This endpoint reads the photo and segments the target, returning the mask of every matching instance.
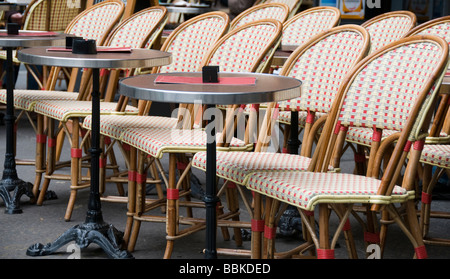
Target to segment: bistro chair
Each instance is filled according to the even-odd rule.
[[[138,180],[136,192],[137,199],[132,232],[128,246],[128,251],[133,251],[142,221],[157,222],[166,222],[167,243],[164,258],[170,258],[175,240],[205,228],[204,218],[187,218],[180,216],[178,207],[184,204],[178,199],[189,194],[189,190],[182,187],[183,179],[190,170],[190,162],[183,168],[184,170],[177,183],[175,175],[177,159],[177,155],[195,153],[206,149],[206,133],[201,129],[190,129],[193,124],[190,120],[190,126],[178,137],[173,137],[175,129],[143,128],[128,128],[122,136],[122,142],[129,144],[139,150],[138,158],[144,158],[149,155],[153,158],[160,158],[167,152],[169,156],[169,173],[167,189],[167,193],[174,193],[167,196],[167,200],[160,201],[160,206],[166,206],[166,216],[156,216],[145,212],[149,209],[154,209],[158,204],[146,204],[143,199],[145,187]],[[254,72],[267,52],[281,36],[282,25],[278,20],[266,19],[252,22],[231,31],[218,40],[203,59],[201,65],[218,65],[221,72]],[[252,146],[239,139],[234,138],[226,142],[230,145],[222,147],[228,150],[249,150]],[[136,177],[145,175],[145,169],[143,159],[138,160]],[[178,228],[182,224],[191,224],[186,229]],[[228,63],[229,59],[235,63]],[[199,204],[202,208],[204,203],[199,203]],[[192,206],[193,202],[187,203]],[[199,66],[198,70],[203,69]]]
[[[23,23],[21,28],[22,30],[41,31],[60,32],[64,32],[69,24],[81,11],[81,9],[67,5],[67,0],[32,0],[25,10],[23,16]],[[47,78],[46,71],[43,71],[44,76],[39,76],[38,71],[32,68],[32,65],[24,64],[27,70],[35,80],[40,88],[45,88],[44,84]],[[19,66],[21,62],[16,58],[16,51],[14,51],[13,58],[13,63]],[[0,51],[0,60],[6,60],[6,51]]]
[[[283,23],[287,20],[289,13],[289,8],[286,4],[280,3],[267,3],[265,4],[255,5],[242,12],[233,19],[230,24],[230,31],[245,24],[257,20],[271,18],[275,19]]]
[[[81,175],[81,163],[83,160],[82,154],[86,139],[89,134],[84,135],[80,126],[83,117],[91,114],[91,102],[80,100],[41,100],[35,103],[34,111],[38,114],[48,118],[48,139],[54,139],[56,133],[53,129],[55,121],[59,121],[60,125],[70,139],[71,148],[71,175],[67,176],[54,174],[55,168],[55,147],[49,147],[47,159],[47,166],[45,178],[38,200],[38,204],[42,204],[45,193],[50,183],[51,179],[67,179],[71,181],[71,192],[65,216],[65,220],[70,220],[78,190],[89,187],[89,184],[83,183],[87,179]],[[160,30],[159,25],[164,23],[167,17],[167,13],[165,7],[150,7],[131,16],[119,24],[112,32],[104,46],[117,47],[121,47],[142,48],[147,42],[153,31]],[[101,114],[137,114],[137,108],[129,105],[127,98],[119,98],[119,102],[113,102],[114,96],[106,96],[100,107]],[[66,127],[69,120],[71,121],[71,131]],[[82,141],[80,142],[80,132],[82,136]]]
[[[283,202],[297,207],[315,245],[318,258],[334,259],[334,247],[340,232],[351,229],[348,218],[353,213],[353,204],[358,203],[367,204],[372,212],[387,211],[412,243],[414,248],[416,258],[427,258],[426,251],[420,231],[415,206],[414,182],[424,141],[433,108],[437,100],[437,90],[447,67],[448,51],[448,43],[436,36],[415,36],[402,39],[381,49],[361,61],[347,77],[336,100],[340,105],[338,110],[329,113],[334,117],[329,117],[307,172],[259,172],[251,174],[246,185],[250,189],[273,199],[273,205],[267,226],[273,227],[277,212],[277,207]],[[380,132],[384,129],[393,129],[401,132],[383,175],[364,176],[345,173],[328,173],[330,160],[335,152],[341,152],[349,126],[372,127]],[[340,221],[330,243],[329,226],[330,208],[340,215]],[[318,209],[319,236],[316,236],[315,223],[309,221],[317,205]],[[367,242],[377,242],[378,233],[364,234]],[[354,214],[366,232],[371,222],[364,223],[362,217]],[[385,98],[380,98],[380,92],[389,90],[393,93]],[[268,248],[269,256],[273,255],[273,240]],[[391,76],[384,73],[398,71],[402,74]],[[387,88],[385,83],[395,85],[395,89]],[[409,83],[412,75],[417,82]],[[404,209],[399,212],[398,204]],[[416,69],[413,75],[409,69]],[[400,105],[397,100],[403,100]],[[383,113],[379,113],[383,107]]]
[[[48,141],[44,131],[44,120],[40,115],[36,115],[37,124],[35,124],[29,112],[34,112],[34,107],[37,101],[42,100],[76,100],[81,97],[77,92],[58,91],[54,91],[56,79],[61,68],[57,67],[51,67],[49,79],[54,81],[48,83],[48,90],[20,90],[16,89],[14,92],[14,103],[15,109],[22,110],[17,118],[16,123],[20,120],[23,114],[26,115],[35,131],[36,135],[36,154],[34,163],[36,171],[35,181],[33,188],[34,195],[38,196],[42,175],[45,171],[45,145]],[[125,6],[119,1],[111,1],[96,5],[84,11],[74,18],[65,31],[65,33],[96,40],[98,45],[102,45],[108,34],[121,18]],[[0,102],[6,103],[6,90],[0,90]],[[77,74],[71,74],[71,81],[76,78]],[[97,26],[96,32],[93,32],[91,26]],[[48,145],[53,145],[54,141],[49,139]],[[25,164],[30,164],[25,161]]]
[[[278,114],[285,110],[289,113],[292,110],[308,112],[312,115],[316,112],[327,114],[342,82],[347,73],[365,56],[370,46],[368,33],[364,28],[354,25],[343,25],[329,30],[315,36],[293,52],[284,65],[280,74],[302,80],[302,97],[277,104],[269,104],[265,114],[270,113],[275,121],[279,121]],[[269,143],[268,139],[261,138],[266,132],[269,139],[270,131],[266,122],[266,128],[262,127],[255,152],[217,152],[217,176],[224,179],[227,185],[234,185],[231,187],[245,186],[251,173],[259,171],[271,171],[275,172],[294,171],[303,171],[307,169],[310,161],[310,157],[284,153],[278,153],[268,152],[262,143]],[[206,152],[197,152],[193,158],[193,166],[206,172]],[[260,257],[259,242],[262,232],[254,226],[252,230],[253,247],[258,250],[253,251],[253,257]],[[261,216],[257,216],[257,212],[262,210],[256,207],[252,222],[261,224]],[[304,135],[304,145],[307,145],[308,136]],[[333,84],[333,86],[326,87],[321,84]],[[310,124],[321,125],[311,121]],[[275,113],[270,111],[276,108]],[[325,64],[324,61],[331,61]]]
[[[289,18],[290,18],[295,15],[298,11],[302,3],[302,0],[257,0],[254,5],[257,5],[265,3],[283,3],[287,5],[288,5],[290,11],[289,14]]]
[[[355,160],[356,172],[362,174],[370,167],[367,167],[367,156],[370,156],[367,151],[367,147],[371,144],[373,133],[372,129],[361,127],[350,127],[348,133],[346,141],[347,141],[347,148],[350,147],[355,155]],[[414,28],[405,34],[405,37],[416,35],[424,35],[426,34],[440,36],[450,43],[450,17],[446,16],[426,22]],[[397,131],[384,129],[380,139],[380,144],[390,137],[394,137]]]
[[[321,6],[319,7],[314,7],[301,12],[290,18],[283,24],[283,32],[281,44],[281,50],[288,46],[292,48],[296,48],[307,42],[311,38],[315,35],[339,25],[340,19],[340,12],[338,8]]]
[[[218,39],[222,37],[228,30],[230,21],[228,15],[223,12],[210,12],[195,17],[180,24],[168,37],[161,48],[161,51],[167,51],[172,53],[172,63],[152,69],[152,73],[197,71],[201,64],[203,58]],[[101,119],[100,132],[108,144],[105,154],[118,142],[121,143],[120,141],[125,130],[132,128],[147,128],[151,127],[160,128],[175,128],[178,122],[177,117],[151,116],[148,115],[151,105],[151,101],[139,101],[139,110],[138,115],[102,115]],[[128,182],[128,192],[135,192],[135,180],[128,176],[131,173],[135,173],[136,168],[135,163],[136,154],[137,150],[132,146],[125,144],[118,145],[125,157],[127,166],[127,170],[125,174],[120,174],[114,177],[108,177],[108,182],[110,180]],[[128,197],[109,196],[102,195],[102,200],[129,203],[127,218],[127,225],[124,234],[125,241],[127,241],[130,234],[133,217],[135,210],[134,200],[128,201]],[[84,120],[83,124],[83,128],[91,130],[91,117],[87,116]],[[157,158],[155,162],[160,172],[164,168]],[[180,107],[186,107],[182,103]],[[163,198],[160,194],[159,198]]]
[[[367,29],[371,37],[371,48],[370,53],[374,52],[382,47],[398,40],[405,37],[406,33],[416,26],[417,22],[417,18],[415,14],[409,11],[394,11],[379,15],[361,24],[361,26]]]

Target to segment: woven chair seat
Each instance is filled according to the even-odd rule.
[[[373,133],[373,129],[371,128],[355,127],[349,127],[348,132],[346,137],[346,141],[352,142],[358,144],[369,146],[371,145]],[[382,133],[382,137],[381,140],[383,140],[393,134],[398,133],[398,131],[387,129],[383,129]]]
[[[422,152],[420,161],[424,163],[436,166],[443,168],[450,168],[450,145],[430,144],[431,145],[426,144]]]
[[[126,129],[133,128],[175,128],[178,121],[178,119],[174,118],[155,116],[128,115],[125,117],[122,115],[103,115],[100,120],[100,133],[109,137],[120,140],[122,135]],[[83,122],[83,127],[90,130],[92,123],[92,116],[87,116]]]
[[[30,111],[32,111],[36,102],[42,100],[76,100],[78,96],[78,93],[63,91],[55,91],[33,90],[14,90],[14,104],[15,108]],[[6,103],[6,96],[7,98],[6,90],[0,90],[0,103]]]
[[[217,176],[241,185],[246,185],[249,175],[255,172],[273,172],[296,171],[306,171],[310,163],[311,159],[307,157],[284,153],[258,152],[217,152],[216,159],[216,172]],[[199,152],[194,155],[192,162],[193,167],[206,171],[206,152]],[[330,166],[330,171],[333,169]]]
[[[18,60],[17,55],[17,50],[13,50],[12,53],[13,59],[13,63],[22,63]],[[7,58],[7,54],[6,50],[0,50],[0,59],[2,60],[6,60]]]
[[[376,195],[380,184],[380,180],[373,178],[344,173],[291,172],[257,172],[250,175],[246,186],[252,190],[273,198],[309,211],[314,210],[314,206],[319,203],[367,203],[386,204],[406,201],[414,198],[414,191],[409,192],[399,186],[395,186],[391,196]]]
[[[35,112],[51,118],[55,119],[59,121],[66,121],[72,117],[86,117],[92,113],[92,105],[91,101],[82,101],[52,100],[44,100],[36,102],[34,109]],[[112,102],[100,102],[100,114],[138,114],[138,109],[128,105],[124,112],[117,111],[116,108],[117,104]]]
[[[123,133],[121,141],[127,144],[145,152],[156,158],[162,158],[164,152],[179,153],[195,153],[201,151],[206,151],[207,133],[201,129],[195,129],[191,130],[185,129],[172,129],[150,128],[131,128],[133,129],[128,129]],[[246,143],[238,138],[233,138],[230,143],[230,147],[217,147],[217,150],[226,151],[230,150],[239,151],[246,151],[251,149],[253,145],[244,144]],[[220,133],[217,132],[216,139],[220,139]]]

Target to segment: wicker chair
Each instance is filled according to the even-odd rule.
[[[312,37],[318,34],[336,26],[339,25],[340,19],[340,13],[339,9],[332,7],[325,7],[321,6],[308,9],[297,14],[286,21],[283,25],[283,32],[281,44],[282,51],[285,47],[289,46],[289,49],[296,48],[304,44]]]
[[[71,21],[74,18],[80,13],[81,9],[67,5],[67,0],[32,0],[24,12],[22,30],[52,31],[57,32],[64,32]],[[33,69],[32,65],[24,64],[27,70],[31,74],[38,84],[40,88],[45,88],[46,76],[46,71],[43,71],[43,76],[35,69]],[[6,51],[0,51],[0,60],[6,60]],[[22,63],[16,58],[16,52],[14,50],[13,63],[18,64]]]
[[[67,179],[71,181],[71,192],[65,216],[65,220],[70,220],[77,193],[78,190],[90,186],[84,182],[87,178],[81,176],[82,148],[87,135],[84,135],[82,143],[79,142],[80,124],[80,119],[91,114],[91,102],[79,100],[40,100],[36,102],[34,110],[39,116],[48,118],[48,138],[53,139],[55,135],[53,130],[54,122],[59,121],[60,125],[71,139],[71,175],[65,176],[54,174],[56,161],[55,158],[55,148],[49,147],[47,162],[47,166],[45,178],[37,204],[42,204],[45,193],[50,183],[51,179]],[[119,24],[112,32],[104,46],[142,48],[146,44],[153,31],[161,29],[160,25],[165,23],[167,16],[167,10],[163,7],[152,7],[136,13]],[[137,114],[137,108],[127,105],[123,105],[128,103],[126,98],[120,98],[118,103],[112,101],[114,96],[106,96],[100,107],[101,114]],[[71,131],[66,127],[66,123],[71,120]],[[109,2],[103,2],[98,5]]]
[[[42,100],[76,100],[81,97],[78,93],[63,91],[53,91],[57,77],[61,69],[58,67],[52,67],[50,71],[49,81],[48,85],[50,90],[15,90],[14,95],[14,103],[15,109],[21,110],[16,122],[18,122],[25,113],[35,129],[36,137],[36,155],[34,164],[36,171],[36,175],[33,190],[34,195],[37,197],[43,173],[45,172],[45,144],[47,140],[44,130],[43,118],[37,115],[37,124],[34,124],[32,119],[29,113],[34,111],[34,107],[37,101]],[[114,0],[107,3],[98,4],[84,11],[74,18],[67,28],[65,33],[92,39],[96,39],[98,45],[102,45],[108,34],[120,19],[124,9],[123,3]],[[6,90],[0,90],[0,102],[6,103]],[[97,26],[96,32],[92,33],[91,25]],[[71,79],[76,79],[76,74],[72,74]],[[30,164],[26,162],[23,164]]]
[[[351,127],[348,132],[347,139],[348,146],[352,149],[355,155],[355,165],[357,173],[364,174],[367,170],[367,148],[370,146],[373,133],[372,129],[368,128],[355,127]],[[406,37],[414,35],[423,35],[427,34],[440,36],[450,43],[450,17],[446,16],[426,22],[412,29],[404,35]],[[380,139],[380,143],[389,138],[390,137],[395,137],[397,131],[384,129]]]
[[[293,17],[298,11],[302,3],[302,0],[257,0],[254,5],[257,5],[265,3],[283,3],[287,5],[288,5],[290,11],[289,14],[289,18]]]
[[[358,203],[368,204],[372,212],[388,212],[413,244],[416,258],[427,258],[426,251],[420,232],[414,200],[414,184],[421,152],[432,109],[436,103],[437,89],[445,72],[448,56],[448,44],[441,38],[434,36],[412,36],[389,45],[361,61],[348,76],[339,93],[340,108],[331,112],[322,134],[308,170],[304,172],[262,172],[250,174],[246,187],[272,199],[271,216],[266,226],[273,228],[278,208],[282,202],[297,207],[316,247],[318,258],[334,258],[334,247],[341,231],[350,229],[349,216],[353,211],[353,204]],[[349,126],[363,126],[374,127],[379,133],[383,129],[392,129],[402,131],[382,176],[377,173],[367,176],[344,173],[327,173],[330,160],[335,152],[341,152]],[[330,244],[329,226],[330,208],[339,214],[340,221]],[[317,205],[318,209],[319,236],[316,237],[314,222],[309,222]],[[418,79],[418,83],[401,82],[410,79],[410,68],[417,69],[414,76]],[[377,233],[365,234],[367,242],[376,241]],[[406,222],[402,218],[395,204],[403,205]],[[370,217],[366,224],[359,215],[355,215],[365,229],[370,226]],[[269,241],[268,253],[270,258],[273,254],[274,241]],[[380,91],[390,91],[390,98],[380,98]],[[386,72],[400,71],[402,75],[388,76]],[[386,87],[386,83],[395,85],[395,89]],[[384,114],[378,113],[382,106]],[[401,170],[401,166],[406,166],[405,171]],[[400,186],[396,186],[396,182],[401,182]],[[400,105],[397,100],[403,100]]]
[[[366,54],[369,48],[369,35],[365,29],[354,25],[347,25],[333,28],[314,37],[296,50],[288,59],[280,74],[302,80],[302,99],[299,106],[296,100],[276,104],[276,108],[292,110],[300,109],[311,113],[320,112],[324,113],[328,112],[339,87],[345,76]],[[310,157],[279,153],[268,152],[263,148],[262,143],[270,141],[259,137],[256,152],[217,152],[217,176],[222,178],[229,184],[245,185],[250,174],[257,171],[271,171],[276,172],[280,171],[307,170],[310,161]],[[202,170],[206,171],[206,152],[198,152],[193,159],[193,166]],[[252,257],[260,257],[260,251],[255,247],[260,247],[259,240],[261,231],[252,231],[255,250]],[[325,77],[334,76],[335,88],[319,90],[321,81],[325,84],[332,83]],[[324,51],[335,54],[334,58],[340,61],[336,63],[324,63]],[[322,104],[309,101],[313,99],[318,100],[326,99]],[[254,223],[260,222],[261,217],[253,214],[255,219]],[[269,104],[268,114],[275,104]],[[304,145],[307,145],[307,136],[304,136]],[[317,75],[324,77],[319,83]],[[339,78],[335,73],[341,71]],[[272,113],[276,119],[277,113]]]
[[[391,43],[396,41],[401,38],[405,37],[406,33],[416,26],[417,22],[417,18],[415,14],[411,12],[407,11],[394,11],[379,15],[365,22],[360,26],[366,28],[371,36],[371,48],[370,53],[374,52],[380,48]]]
[[[175,175],[177,159],[177,154],[181,155],[206,150],[205,140],[206,133],[201,129],[192,129],[183,134],[178,138],[173,138],[174,129],[142,128],[133,128],[126,130],[122,137],[122,142],[130,145],[139,150],[138,158],[145,158],[148,154],[153,158],[160,158],[167,152],[169,156],[169,174],[167,192],[172,194],[167,197],[167,205],[164,201],[147,205],[143,199],[145,186],[138,182],[136,192],[138,197],[132,233],[128,247],[131,252],[134,248],[140,227],[141,221],[166,222],[167,230],[167,243],[164,258],[170,258],[175,240],[205,228],[205,221],[181,217],[178,213],[178,207],[181,202],[177,198],[189,195],[189,189],[180,188],[183,183],[183,179],[190,170],[190,163],[186,166],[177,183]],[[236,71],[247,72],[254,72],[269,49],[281,36],[281,30],[282,26],[280,22],[272,19],[266,19],[249,23],[226,34],[213,46],[203,60],[201,65],[218,65],[223,72],[232,72]],[[253,146],[234,138],[225,150],[247,150]],[[146,209],[153,209],[157,206],[168,206],[166,216],[157,216],[146,213]],[[146,176],[142,159],[138,163],[136,176]],[[187,222],[192,225],[185,229],[179,231],[179,225]],[[251,55],[240,55],[247,50],[247,46],[253,50]],[[245,46],[236,48],[235,45],[241,45],[243,41],[247,42]],[[230,64],[225,61],[232,59],[236,63]],[[152,141],[141,140],[152,137]]]
[[[286,4],[280,3],[267,3],[265,4],[255,5],[242,12],[231,21],[230,26],[230,31],[245,24],[257,20],[271,18],[275,19],[283,23],[287,20],[289,13],[289,8]]]
[[[195,17],[189,20],[184,22],[174,30],[166,40],[161,48],[162,51],[167,51],[172,53],[172,64],[158,67],[151,71],[155,73],[197,71],[200,66],[203,58],[218,39],[222,37],[228,30],[229,26],[229,18],[227,14],[223,12],[210,12]],[[126,129],[135,128],[167,128],[176,127],[179,119],[159,116],[148,116],[151,105],[150,101],[139,101],[139,111],[138,115],[103,115],[101,118],[100,132],[105,138],[108,143],[108,149],[112,148],[116,142],[120,142],[122,135]],[[126,175],[121,174],[118,176],[104,178],[103,182],[114,180],[126,182],[128,179],[128,193],[135,192],[135,181],[128,176],[129,173],[135,173],[136,169],[135,159],[137,150],[134,147],[123,144],[118,145],[127,158],[127,171]],[[120,197],[110,195],[106,196],[102,196],[102,200],[129,203],[127,216],[128,220],[124,234],[124,240],[128,241],[135,210],[134,201],[128,201],[128,197]],[[83,127],[89,130],[91,129],[91,117],[87,116],[84,120]],[[155,163],[162,170],[161,164],[157,158]],[[160,192],[158,198],[163,198]]]

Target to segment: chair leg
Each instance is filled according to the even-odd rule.
[[[254,192],[254,205],[252,225],[251,240],[251,259],[261,259],[262,233],[264,230],[264,221],[262,218],[262,196],[258,193]]]
[[[128,171],[128,206],[126,226],[124,233],[124,238],[123,236],[124,241],[127,246],[130,242],[131,232],[133,225],[133,219],[136,212],[136,182],[134,178],[134,174],[136,173],[136,160],[137,150],[133,147],[131,147],[130,150],[129,162]]]
[[[42,122],[44,122],[44,119],[47,119],[47,155],[46,157],[47,161],[45,171],[45,177],[41,189],[37,202],[37,205],[42,205],[45,198],[45,194],[49,186],[50,180],[49,176],[52,175],[55,169],[56,161],[55,146],[56,148],[55,141],[54,128],[55,124],[55,120],[50,118],[42,117]]]
[[[167,198],[166,227],[168,237],[177,235],[178,227],[178,199],[171,199]],[[177,161],[176,154],[170,153],[169,156],[169,180],[168,191],[175,190],[176,182],[176,163]],[[174,245],[174,240],[169,239],[167,240],[166,249],[164,255],[164,259],[169,259],[172,253]]]
[[[38,194],[43,174],[45,171],[45,151],[46,153],[45,145],[47,141],[44,132],[44,119],[43,115],[37,114],[37,118],[36,145],[35,169],[35,180],[33,188],[33,193],[34,197],[38,197]]]
[[[81,149],[79,145],[79,121],[77,117],[72,120],[72,133],[71,156],[71,187],[69,201],[67,206],[65,215],[64,219],[68,222],[71,218],[79,186],[80,178],[80,162],[82,155]]]
[[[330,249],[329,232],[329,217],[330,215],[329,211],[328,204],[320,204],[319,207],[319,246],[317,249],[317,255],[318,259],[334,259],[334,249]]]

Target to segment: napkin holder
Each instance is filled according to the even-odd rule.
[[[7,34],[10,35],[19,35],[20,25],[16,23],[7,23]]]
[[[74,36],[67,36],[66,39],[66,44],[65,48],[68,49],[73,49],[73,41],[76,40],[80,40],[84,39],[82,37]]]
[[[72,53],[77,54],[97,54],[96,43],[96,42],[97,41],[93,40],[76,39],[72,41]]]
[[[202,69],[202,77],[203,83],[217,83],[219,82],[218,77],[219,70],[219,66],[203,66]]]

